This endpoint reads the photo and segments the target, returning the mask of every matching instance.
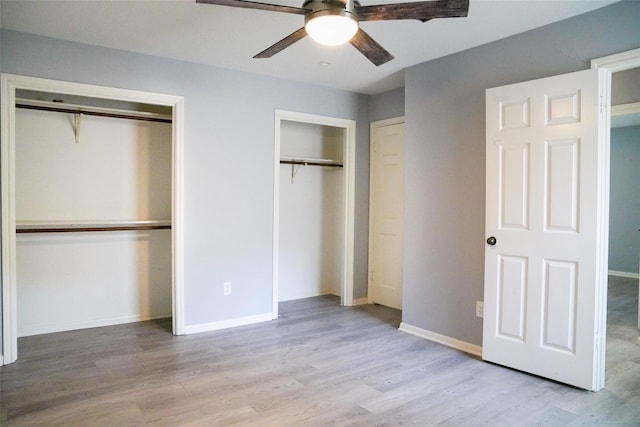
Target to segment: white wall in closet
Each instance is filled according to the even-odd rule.
[[[81,116],[78,140],[76,144],[73,127],[74,114],[16,109],[16,216],[18,224],[25,221],[50,222],[160,220],[171,220],[171,124],[88,116]],[[171,230],[151,230],[147,231],[126,231],[17,234],[17,270],[18,336],[23,336],[171,316]]]
[[[291,174],[292,165],[280,164],[280,201],[279,272],[279,300],[284,301],[326,294],[340,294],[343,263],[344,187],[344,168],[320,166],[293,166],[298,170],[292,183]],[[344,129],[291,121],[283,121],[281,127],[280,158],[308,158],[343,161],[344,139]]]

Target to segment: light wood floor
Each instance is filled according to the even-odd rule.
[[[280,320],[250,326],[180,337],[171,336],[169,321],[155,321],[30,337],[19,340],[19,362],[0,368],[0,425],[124,426],[137,425],[164,426],[367,426],[402,425],[409,426],[592,425],[597,424],[609,426],[640,425],[640,352],[637,323],[637,280],[614,278],[610,279],[610,318],[607,359],[607,387],[599,393],[587,392],[483,362],[468,355],[397,331],[401,312],[380,306],[340,307],[336,297],[321,297],[282,303]]]

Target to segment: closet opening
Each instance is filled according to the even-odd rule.
[[[2,162],[3,214],[2,218],[3,244],[3,364],[14,362],[18,356],[18,337],[171,317],[173,334],[183,334],[181,250],[182,97],[171,96],[22,77],[3,75]]]
[[[277,319],[279,302],[330,294],[339,296],[342,305],[353,305],[353,182],[355,131],[355,121],[292,112],[276,111],[274,185],[274,240],[273,317]]]

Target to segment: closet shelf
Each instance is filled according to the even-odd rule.
[[[18,221],[16,224],[16,233],[48,233],[71,232],[91,232],[114,231],[138,231],[164,229],[172,229],[172,220],[131,220],[129,221]]]
[[[291,158],[281,157],[280,162],[282,164],[301,165],[316,166],[339,167],[343,167],[343,162],[329,159],[309,158]]]
[[[57,112],[88,115],[104,117],[128,119],[167,123],[172,123],[172,116],[170,115],[146,112],[132,111],[118,109],[88,106],[36,100],[18,98],[16,101],[16,108],[29,109],[33,110]]]

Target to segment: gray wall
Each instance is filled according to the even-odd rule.
[[[188,326],[272,312],[272,245],[274,110],[281,109],[357,120],[355,244],[355,298],[366,297],[367,277],[369,103],[367,96],[217,68],[8,31],[2,31],[2,72],[185,96],[184,198],[185,240],[185,321]],[[221,285],[226,281],[233,282],[233,294],[223,298]]]
[[[640,226],[640,126],[631,126],[611,130],[611,158],[610,223],[609,258],[609,270],[638,274],[639,270],[640,244],[640,234],[638,230]]]
[[[370,105],[370,122],[392,118],[400,117],[405,114],[405,100],[404,87],[371,96]]]
[[[590,59],[640,47],[640,2],[622,2],[593,12],[460,53],[415,66],[406,70],[406,152],[405,257],[403,299],[403,321],[411,325],[477,345],[482,343],[482,319],[475,318],[475,301],[483,299],[484,262],[485,172],[485,116],[484,95],[487,88],[590,68]]]

